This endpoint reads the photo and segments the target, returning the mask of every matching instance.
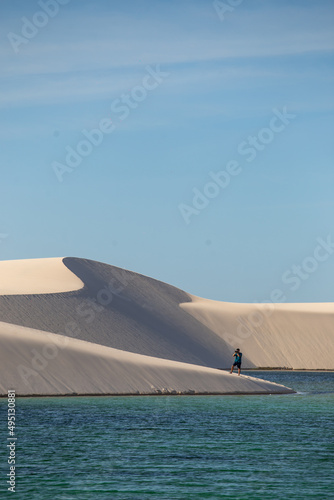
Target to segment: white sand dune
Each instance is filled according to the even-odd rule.
[[[214,333],[186,312],[180,308],[178,304],[192,300],[190,296],[181,290],[153,279],[108,265],[82,259],[64,258],[65,270],[74,274],[86,285],[82,289],[63,293],[33,294],[26,286],[20,295],[0,295],[0,321],[65,335],[109,347],[146,355],[218,368],[231,365],[231,354],[229,346]],[[34,291],[40,284],[35,274]]]
[[[248,361],[258,367],[283,367],[297,369],[334,369],[334,303],[274,304],[237,304],[207,300],[192,295],[192,302],[181,304],[180,306],[204,325],[232,346],[239,347],[247,356]]]
[[[84,285],[83,282],[73,273],[64,266],[62,258],[48,258],[44,259],[17,260],[9,261],[0,261],[0,295],[31,294],[38,294],[64,292],[81,289]]]
[[[22,394],[112,394],[155,393],[164,389],[179,392],[194,391],[198,393],[235,393],[276,392],[271,384],[261,382],[261,390],[251,378],[233,376],[215,369],[231,367],[233,350],[239,346],[243,352],[243,367],[283,367],[306,369],[333,369],[333,342],[334,304],[272,304],[270,310],[266,304],[240,304],[212,301],[193,296],[168,284],[112,266],[84,259],[65,258],[61,259],[41,259],[0,263],[1,390],[6,392],[10,385]],[[34,368],[34,354],[46,350],[51,338],[66,341],[66,347],[59,349],[54,359],[46,358],[46,366],[40,370]],[[38,372],[29,378],[29,385],[25,384],[17,369],[20,364]]]
[[[112,395],[147,394],[263,394],[292,393],[293,391],[283,386],[247,376],[240,376],[214,369],[131,353],[67,337],[0,322],[0,354],[1,370],[0,395],[6,395],[8,389],[14,389],[17,395],[71,395],[108,394]]]

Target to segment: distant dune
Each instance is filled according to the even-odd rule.
[[[244,354],[243,367],[283,367],[309,369],[333,369],[333,330],[334,304],[274,304],[270,310],[263,304],[239,304],[211,301],[196,297],[165,283],[109,265],[78,258],[60,258],[0,262],[0,293],[1,393],[15,387],[20,394],[142,394],[166,392],[226,393],[285,392],[284,387],[243,376],[230,375],[216,369],[230,367],[235,347],[240,347]],[[63,348],[56,345],[58,341],[67,345]]]
[[[190,314],[222,339],[234,346],[238,344],[249,361],[248,366],[273,368],[312,369],[334,369],[334,303],[274,304],[240,304],[212,301],[192,296],[192,302],[184,303],[179,306]]]

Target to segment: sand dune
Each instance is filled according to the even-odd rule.
[[[251,377],[232,375],[226,372],[209,368],[131,353],[71,338],[18,326],[0,323],[0,347],[1,369],[0,394],[7,395],[7,389],[14,389],[17,395],[41,395],[136,394],[206,394],[244,394],[255,393],[262,394],[289,393],[294,392],[286,387]]]
[[[0,262],[0,300],[2,388],[6,390],[6,384],[17,382],[22,394],[115,393],[146,393],[165,388],[178,392],[188,391],[221,393],[260,392],[244,378],[229,375],[211,368],[227,368],[231,366],[234,347],[240,347],[244,354],[243,367],[285,367],[307,369],[333,369],[333,330],[334,304],[272,304],[270,309],[265,304],[240,304],[212,301],[193,296],[168,284],[135,273],[97,262],[73,258],[5,262]],[[49,335],[67,342],[65,349],[60,349],[55,359],[48,360],[47,367],[31,379],[31,385],[27,386],[17,379],[17,364],[33,366],[32,349],[41,350],[49,341]],[[261,385],[266,393],[274,389]]]
[[[0,295],[31,294],[40,294],[64,292],[80,289],[84,286],[82,281],[73,273],[68,270],[64,264],[62,258],[48,258],[46,259],[14,260],[12,261],[0,261]]]
[[[296,369],[334,369],[333,355],[334,351],[334,303],[280,304],[237,304],[206,300],[192,295],[192,301],[179,306],[186,311],[224,340],[234,346],[238,345],[252,364],[258,367],[284,367]]]
[[[64,262],[68,272],[74,273],[86,285],[82,289],[66,293],[42,294],[25,294],[13,296],[0,296],[0,321],[21,325],[32,328],[61,334],[114,348],[147,355],[218,368],[230,365],[231,353],[224,341],[185,311],[178,305],[192,300],[188,294],[172,286],[138,274],[111,266],[88,260],[65,257]]]

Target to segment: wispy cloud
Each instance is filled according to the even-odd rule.
[[[199,12],[207,12],[207,9],[197,10],[197,23],[188,29],[177,19],[178,9],[171,8],[166,19],[152,16],[138,21],[130,11],[129,15],[89,16],[83,11],[68,14],[61,22],[61,38],[54,25],[41,37],[36,37],[24,47],[19,55],[14,54],[9,43],[3,45],[0,55],[4,62],[3,71],[6,76],[63,73],[76,71],[99,70],[132,67],[159,62],[161,64],[179,64],[239,58],[248,58],[300,54],[313,52],[334,50],[334,38],[328,16],[319,6],[316,13],[318,22],[314,24],[314,10],[285,6],[272,13],[273,20],[266,11],[249,11],[244,8],[238,10],[233,28],[211,21],[205,22]],[[9,29],[8,23],[2,22],[2,33]],[[185,18],[184,6],[182,22],[189,23]],[[189,7],[189,19],[194,20],[192,13]],[[294,21],[303,18],[303,24]],[[211,2],[207,8],[211,9]]]
[[[239,82],[259,78],[275,78],[275,70],[257,66],[253,62],[260,58],[287,57],[298,55],[334,51],[334,41],[331,24],[326,10],[320,5],[313,9],[304,6],[294,7],[284,4],[275,10],[248,8],[246,2],[235,12],[232,23],[220,23],[210,2],[206,3],[174,2],[168,6],[163,6],[159,16],[152,11],[139,18],[130,9],[128,14],[107,12],[103,17],[84,8],[79,10],[77,6],[65,10],[57,22],[51,23],[15,55],[9,42],[1,46],[0,53],[2,76],[0,107],[58,103],[72,101],[103,99],[134,85],[147,65],[158,63],[162,66],[173,67],[172,76],[164,90],[182,92],[187,84],[192,88],[205,82],[209,85],[221,84],[228,85],[229,81]],[[20,18],[0,22],[3,34],[20,29]],[[313,21],[316,12],[317,23]],[[228,65],[222,68],[224,62]]]
[[[305,54],[328,53],[334,50],[334,39],[328,11],[320,5],[313,8],[291,6],[283,2],[281,8],[270,9],[265,2],[260,9],[247,7],[246,2],[235,12],[232,23],[220,23],[211,4],[182,2],[164,6],[160,16],[150,12],[138,19],[131,9],[128,14],[107,13],[103,16],[76,8],[64,11],[63,16],[23,47],[19,54],[14,53],[9,42],[1,46],[0,55],[3,76],[1,86],[0,104],[1,108],[18,106],[53,105],[62,103],[112,99],[139,83],[146,65],[159,63],[163,67],[167,67],[171,75],[162,92],[178,94],[221,89],[251,88],[258,80],[263,83],[283,81],[286,76],[290,79],[311,78],[319,74],[311,64],[301,70],[288,65],[285,75],[281,61],[278,67],[272,64],[274,58],[287,59]],[[20,23],[12,19],[0,22],[3,33],[20,28]],[[333,79],[333,74],[328,74],[328,79]]]
[[[44,75],[37,78],[34,77],[25,82],[15,81],[10,88],[4,91],[0,96],[0,107],[11,106],[34,105],[43,104],[55,104],[69,101],[73,102],[85,100],[98,99],[102,99],[121,91],[136,83],[136,75],[127,76],[123,75],[112,76],[108,75],[103,77],[92,74],[65,74],[53,78],[48,75]],[[140,74],[138,71],[138,79]]]

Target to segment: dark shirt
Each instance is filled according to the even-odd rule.
[[[241,363],[242,353],[240,352],[238,353],[234,353],[235,361],[237,363]]]

